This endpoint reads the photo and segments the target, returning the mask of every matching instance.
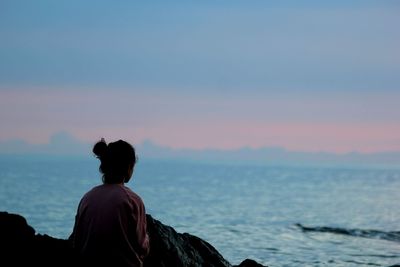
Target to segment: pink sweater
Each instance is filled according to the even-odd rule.
[[[80,202],[75,220],[74,230],[72,235],[73,245],[83,257],[87,265],[128,267],[141,267],[144,258],[149,252],[149,240],[146,229],[146,214],[144,204],[140,197],[127,187],[120,184],[104,184],[95,187],[85,194]]]

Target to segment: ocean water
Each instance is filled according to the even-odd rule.
[[[400,262],[400,169],[324,167],[261,166],[195,163],[141,159],[136,167],[133,178],[127,185],[142,196],[148,213],[165,224],[171,225],[179,232],[187,232],[209,241],[231,264],[238,264],[247,257],[269,266],[389,266]],[[97,160],[93,158],[41,157],[1,157],[0,158],[0,210],[22,214],[38,233],[66,239],[71,232],[78,202],[84,193],[101,182]]]

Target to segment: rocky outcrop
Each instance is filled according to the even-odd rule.
[[[62,267],[73,266],[76,258],[68,240],[54,238],[47,235],[36,234],[34,229],[28,225],[26,219],[20,215],[7,213],[8,212],[0,212],[0,266],[6,267],[10,266],[58,266]]]
[[[36,234],[34,230],[21,215],[4,212],[0,212],[0,266],[6,267],[9,266],[50,266],[69,267],[76,266],[77,258],[68,240],[54,238],[48,235]],[[151,249],[149,254],[144,263],[144,267],[199,267],[203,266],[212,267],[234,267],[227,261],[223,257],[214,247],[205,241],[197,237],[187,233],[178,233],[171,227],[163,224],[149,215],[147,215],[148,228]],[[247,259],[235,267],[261,267],[264,266],[252,260]]]

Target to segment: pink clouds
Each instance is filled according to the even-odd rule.
[[[255,148],[269,146],[279,146],[290,150],[299,151],[321,151],[343,153],[354,151],[363,152],[396,151],[400,151],[400,125],[384,124],[377,123],[360,125],[343,124],[303,123],[279,123],[263,124],[255,122],[222,122],[216,123],[193,124],[181,126],[175,125],[165,125],[161,127],[155,127],[148,132],[142,131],[138,131],[138,135],[142,138],[148,137],[158,143],[178,148],[190,148],[203,149],[208,148],[229,149],[233,149],[247,146]]]
[[[2,126],[0,141],[19,138],[34,143],[45,143],[52,134],[59,131],[66,131],[84,141],[92,142],[101,137],[109,139],[123,138],[138,143],[146,139],[150,139],[157,143],[176,148],[189,148],[202,149],[207,148],[232,149],[247,146],[253,147],[278,146],[291,150],[306,151],[322,151],[342,153],[353,151],[363,152],[400,151],[400,111],[397,107],[399,93],[352,93],[286,94],[272,93],[240,95],[188,93],[171,93],[167,91],[158,91],[159,93],[147,93],[143,90],[132,89],[128,90],[82,89],[37,89],[0,90],[0,122]]]

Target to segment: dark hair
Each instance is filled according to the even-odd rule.
[[[129,168],[132,167],[133,168],[137,161],[137,157],[133,146],[127,142],[122,140],[119,140],[115,142],[110,142],[108,145],[102,137],[101,141],[97,142],[93,148],[93,152],[100,161],[101,163],[99,167],[100,171],[103,175],[102,179],[104,183],[112,184],[116,183],[127,182],[129,181],[130,177],[128,177],[129,173]]]

